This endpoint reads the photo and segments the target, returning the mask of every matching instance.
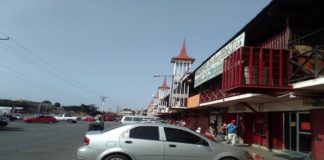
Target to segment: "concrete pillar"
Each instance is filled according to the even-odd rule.
[[[311,119],[312,137],[312,160],[322,160],[324,156],[324,116],[324,109],[320,109],[322,110],[311,110]]]

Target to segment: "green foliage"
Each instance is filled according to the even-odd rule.
[[[88,105],[82,104],[79,106],[63,106],[64,109],[68,111],[81,112],[82,112],[89,115],[94,115],[102,113],[97,110],[98,108],[94,106],[96,105]]]
[[[58,109],[61,107],[61,104],[57,102],[52,105],[52,102],[48,100],[45,100],[40,103],[41,102],[36,102],[21,100],[14,100],[4,99],[0,99],[0,106],[13,107],[22,107],[24,113],[31,113],[33,114],[38,112],[38,108],[40,107],[40,114],[49,114]],[[71,111],[88,114],[89,115],[94,115],[102,113],[97,110],[98,108],[93,105],[94,104],[88,105],[82,104],[79,106],[63,106],[62,108],[67,111]]]

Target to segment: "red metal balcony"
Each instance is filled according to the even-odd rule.
[[[289,51],[282,49],[271,49],[251,47],[241,47],[224,60],[222,80],[222,88],[223,92],[233,92],[248,93],[246,92],[255,93],[261,93],[281,91],[286,90],[291,88],[289,85],[289,73],[290,69],[289,62]]]

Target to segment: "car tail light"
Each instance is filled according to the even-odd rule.
[[[90,139],[89,138],[85,136],[84,139],[84,144],[89,145],[90,141]]]

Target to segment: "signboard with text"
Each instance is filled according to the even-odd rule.
[[[223,62],[226,57],[227,57],[236,50],[243,46],[244,46],[245,37],[245,33],[244,32],[241,34],[228,44],[224,47],[221,49],[215,54],[206,62],[195,72],[195,82],[194,87],[196,87],[213,78],[223,73]]]

